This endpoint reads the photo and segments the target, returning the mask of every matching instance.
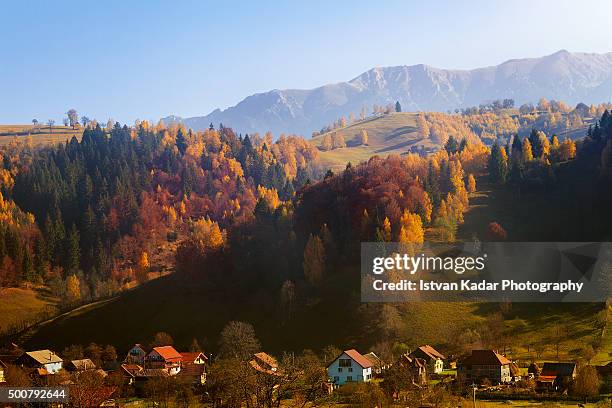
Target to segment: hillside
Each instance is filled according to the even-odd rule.
[[[248,96],[236,105],[223,110],[218,109],[205,116],[186,118],[167,116],[166,122],[180,121],[195,129],[206,129],[210,123],[217,125],[221,123],[243,133],[264,132],[269,130],[276,134],[283,132],[307,135],[336,119],[352,112],[357,113],[363,108],[371,109],[374,104],[383,105],[399,101],[405,111],[443,111],[472,106],[496,99],[513,98],[517,106],[527,102],[536,102],[541,98],[561,100],[573,105],[581,101],[588,104],[610,101],[612,96],[612,54],[572,53],[563,50],[538,58],[513,59],[497,65],[469,70],[451,70],[437,68],[422,64],[409,66],[377,67],[363,73],[350,81],[324,85],[320,87],[306,90],[300,89],[273,90]]]
[[[31,324],[36,321],[55,312],[57,308],[57,300],[48,294],[46,290],[25,288],[0,288],[0,336],[8,330],[12,330],[15,325]]]
[[[173,276],[168,276],[110,300],[96,303],[42,325],[31,335],[16,341],[25,341],[26,348],[49,348],[60,350],[71,344],[107,343],[116,345],[122,353],[134,342],[147,343],[157,331],[165,331],[171,334],[179,347],[186,348],[194,337],[209,351],[215,351],[219,332],[228,320],[239,320],[251,322],[266,351],[278,353],[284,350],[320,349],[329,344],[362,348],[370,346],[368,340],[359,337],[359,323],[349,321],[348,307],[328,308],[323,304],[314,305],[283,326],[275,319],[270,318],[255,304],[247,305],[235,299],[231,301],[211,291],[188,288],[175,281]],[[590,304],[566,304],[550,305],[514,304],[511,319],[506,321],[506,333],[513,336],[513,356],[528,359],[527,345],[549,338],[556,322],[562,322],[573,331],[561,344],[562,356],[575,355],[579,350],[598,336],[597,321],[602,305]],[[488,313],[498,310],[497,304],[449,303],[423,303],[402,304],[403,334],[412,340],[411,345],[430,343],[445,347],[452,337],[463,329],[483,324]],[[553,349],[547,349],[542,358],[553,358]],[[603,362],[608,361],[610,357],[604,353],[597,357]],[[337,290],[333,296],[347,299]],[[356,306],[359,300],[355,298],[348,303]],[[609,333],[605,344],[612,344]],[[610,350],[610,346],[604,346],[602,350]]]
[[[356,276],[355,271],[349,268],[334,275],[320,294],[318,300],[296,313],[290,321],[283,323],[275,316],[275,300],[264,295],[245,297],[238,291],[224,294],[205,286],[184,284],[176,275],[167,276],[109,300],[85,307],[41,326],[22,339],[29,348],[50,347],[60,350],[69,344],[114,343],[122,353],[134,342],[147,342],[157,331],[166,331],[174,337],[179,347],[187,347],[194,337],[209,351],[215,351],[219,332],[228,320],[240,320],[252,323],[265,349],[275,353],[285,350],[320,349],[329,344],[345,347],[367,348],[372,346],[371,340],[364,335],[364,322],[354,318],[354,313],[360,306],[359,291],[347,284]],[[605,313],[601,304],[539,304],[515,303],[505,315],[504,335],[511,339],[509,351],[515,359],[527,360],[532,357],[534,348],[544,343],[541,359],[554,359],[556,352],[551,345],[559,321],[570,332],[560,343],[560,358],[570,359],[582,353],[583,348],[601,337],[601,320]],[[398,305],[402,321],[402,337],[410,339],[410,346],[425,343],[437,345],[443,350],[454,346],[454,338],[467,329],[483,327],[489,315],[500,310],[499,304],[455,303],[433,303],[423,302]],[[535,234],[540,226],[549,224],[557,215],[553,206],[543,224],[533,223],[534,218],[542,218],[533,213],[520,220],[530,227],[520,228],[508,222],[517,216],[512,204],[512,193],[480,180],[481,188],[472,198],[473,203],[466,214],[466,221],[459,231],[459,236],[470,238],[473,233],[481,234],[491,220],[500,220],[511,234]],[[603,339],[604,344],[594,362],[608,362],[611,356],[605,351],[611,349],[612,337],[608,330]],[[522,211],[529,212],[541,205],[536,196],[524,198],[533,203]]]
[[[326,151],[320,151],[321,167],[342,170],[348,161],[356,164],[375,155],[386,156],[390,154],[404,154],[415,148],[433,148],[438,147],[430,140],[424,139],[418,134],[416,126],[416,113],[401,112],[388,114],[358,122],[352,125],[328,133],[340,133],[344,135],[347,147]],[[358,145],[358,138],[362,130],[368,131],[368,146]],[[319,147],[323,138],[326,134],[312,138],[312,142]]]
[[[45,125],[39,125],[37,128],[32,125],[0,125],[0,146],[7,145],[14,141],[27,142],[30,137],[33,145],[44,144],[50,144],[63,143],[70,140],[75,135],[79,140],[83,132],[81,128],[73,129],[69,127],[61,126],[54,126],[50,127]]]

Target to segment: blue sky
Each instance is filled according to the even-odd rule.
[[[234,105],[247,95],[276,88],[310,88],[327,83],[348,80],[373,67],[425,63],[443,68],[470,68],[497,64],[511,58],[542,56],[560,50],[610,53],[612,3],[605,1],[362,1],[138,1],[0,1],[2,16],[0,27],[0,123],[29,123],[32,118],[60,120],[66,110],[73,107],[83,114],[104,122],[110,117],[123,122],[132,122],[135,118],[156,120],[169,114],[188,116],[207,114],[215,108]]]

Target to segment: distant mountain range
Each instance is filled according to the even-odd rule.
[[[597,103],[612,101],[612,54],[575,53],[562,50],[553,54],[538,58],[513,59],[496,66],[465,70],[447,70],[424,65],[385,67],[374,68],[349,81],[326,85],[310,90],[289,89],[285,90],[273,90],[248,96],[236,105],[223,110],[217,109],[205,116],[186,118],[171,116],[164,118],[165,123],[179,121],[197,130],[221,123],[243,133],[264,132],[271,130],[277,137],[281,132],[301,134],[306,136],[335,120],[352,112],[357,115],[364,105],[369,111],[374,104],[383,105],[399,101],[404,111],[443,111],[472,106],[497,99],[512,98],[517,105],[527,102],[536,102],[542,97],[564,101],[571,104],[580,102]]]

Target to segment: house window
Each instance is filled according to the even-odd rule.
[[[338,372],[342,372],[343,370],[340,366],[338,369]]]
[[[334,376],[334,382],[338,382],[339,380],[339,376]]]
[[[340,359],[339,362],[339,367],[351,367],[351,360],[349,359]]]
[[[348,372],[353,372],[353,368],[351,367],[349,367],[348,370]]]
[[[347,376],[347,377],[346,381],[348,382],[352,382],[353,380],[352,376]]]

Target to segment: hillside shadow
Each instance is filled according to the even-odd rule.
[[[411,133],[416,131],[416,128],[412,126],[405,126],[396,129],[388,135],[385,137],[385,141],[388,141],[395,138],[406,134]]]
[[[375,153],[382,153],[390,151],[407,147],[414,145],[420,141],[422,139],[413,139],[415,140],[410,140],[395,144],[394,145],[379,149],[375,150]]]

